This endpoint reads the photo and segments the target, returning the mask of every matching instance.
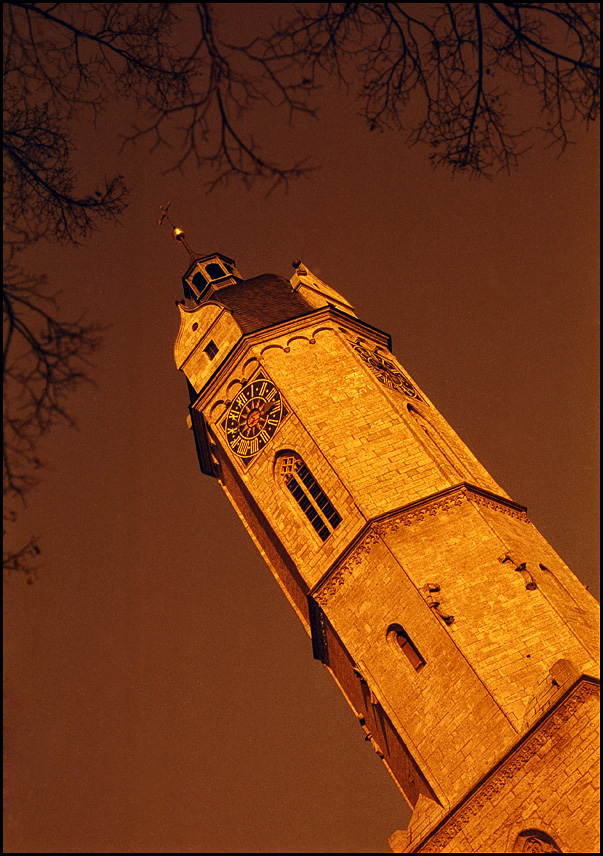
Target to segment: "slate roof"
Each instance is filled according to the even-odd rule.
[[[310,312],[313,308],[303,297],[293,290],[290,282],[275,274],[262,274],[262,275],[227,286],[213,293],[211,299],[221,304],[232,312],[235,319],[240,326],[244,334],[256,331]]]

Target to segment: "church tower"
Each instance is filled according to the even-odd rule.
[[[529,520],[525,508],[510,498],[486,471],[392,354],[390,336],[356,317],[350,302],[297,261],[291,281],[270,273],[243,280],[233,260],[221,254],[190,255],[175,347],[176,366],[187,378],[190,395],[189,418],[202,472],[218,481],[311,638],[311,649],[336,680],[366,735],[414,812],[408,829],[390,836],[393,852],[598,852],[597,819],[598,737],[598,615],[596,602]]]

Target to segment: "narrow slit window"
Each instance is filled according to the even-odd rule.
[[[280,474],[284,480],[287,488],[323,542],[340,523],[342,519],[304,462],[296,455],[281,455],[279,466]]]
[[[210,360],[213,360],[217,353],[218,353],[218,349],[216,345],[212,339],[204,349],[205,354],[206,353]]]
[[[418,671],[424,666],[426,662],[410,639],[410,638],[400,625],[392,625],[387,632],[387,636],[391,643],[401,650],[415,670]]]

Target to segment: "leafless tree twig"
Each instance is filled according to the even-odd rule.
[[[547,144],[563,150],[570,140],[570,126],[577,120],[592,121],[599,113],[599,4],[507,3],[328,3],[302,6],[292,21],[275,29],[269,37],[253,39],[245,49],[286,90],[300,87],[305,80],[316,86],[327,74],[356,90],[361,112],[371,130],[405,130],[408,144],[427,143],[433,163],[481,177],[516,167],[521,154],[533,144],[537,130],[543,133]],[[522,101],[531,91],[538,101],[535,115],[530,115]]]

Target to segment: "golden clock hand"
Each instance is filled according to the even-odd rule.
[[[268,414],[273,409],[279,405],[279,401],[275,402],[266,402],[260,410],[261,415],[264,416]]]

